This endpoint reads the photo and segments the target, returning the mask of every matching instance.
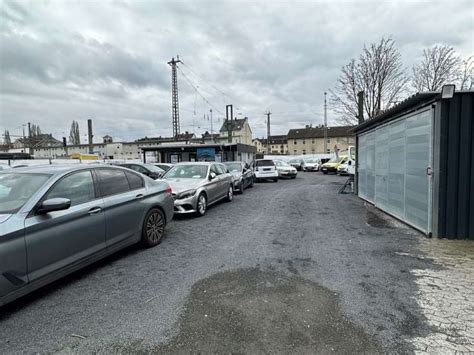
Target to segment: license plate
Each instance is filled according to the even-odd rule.
[[[326,168],[322,168],[323,172],[324,171],[328,170]]]
[[[264,168],[263,171],[271,171],[271,168]]]

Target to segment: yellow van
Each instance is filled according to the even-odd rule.
[[[321,170],[324,174],[328,174],[330,172],[336,173],[337,175],[337,170],[339,166],[343,161],[347,160],[347,155],[341,155],[338,157],[334,157],[330,160],[322,165]]]

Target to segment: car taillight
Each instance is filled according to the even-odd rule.
[[[172,189],[169,185],[167,189],[166,188],[166,193],[170,194],[171,196],[172,192]]]

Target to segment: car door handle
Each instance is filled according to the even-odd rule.
[[[137,194],[135,198],[137,199],[141,199],[145,196],[142,194],[138,194],[138,196]]]
[[[89,215],[93,215],[98,213],[101,212],[102,209],[99,207],[93,207],[95,208],[91,208],[88,212]]]

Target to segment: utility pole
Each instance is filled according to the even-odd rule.
[[[180,133],[179,110],[178,96],[177,73],[177,63],[182,63],[179,59],[179,54],[176,61],[174,58],[168,63],[172,69],[172,115],[173,135],[176,141],[178,138]]]
[[[233,105],[226,105],[226,118],[228,134],[228,143],[232,143],[232,134],[233,116]]]
[[[212,111],[213,113],[212,109],[210,109],[210,113],[211,127],[211,138],[212,142],[214,142],[213,129],[213,118]]]
[[[88,119],[88,138],[89,154],[93,154],[93,140],[92,123],[92,119]]]
[[[28,122],[28,142],[29,154],[32,155],[33,155],[32,141],[32,137],[31,124],[32,123]]]
[[[270,131],[270,117],[271,113],[272,112],[268,111],[265,113],[267,116],[267,152],[270,156],[271,151],[270,142],[270,136],[271,138]]]
[[[327,154],[327,140],[328,136],[327,127],[327,94],[328,93],[324,92],[324,154]]]

